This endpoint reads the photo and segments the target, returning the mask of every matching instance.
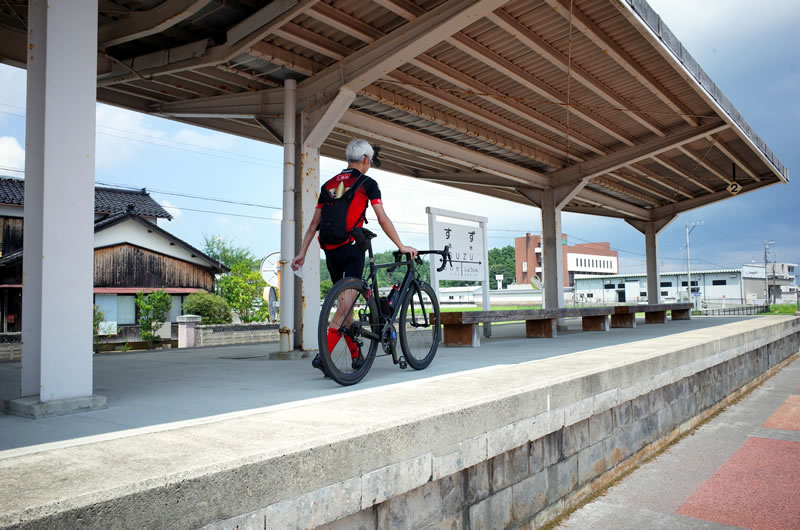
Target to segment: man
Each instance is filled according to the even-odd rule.
[[[350,189],[355,187],[355,192],[347,208],[345,221],[347,234],[342,241],[325,241],[320,238],[320,246],[325,252],[327,266],[333,283],[345,277],[362,277],[365,259],[364,251],[355,242],[351,233],[353,229],[363,227],[367,207],[370,203],[384,232],[401,252],[410,254],[412,258],[416,257],[417,249],[403,244],[393,224],[386,214],[383,206],[380,189],[374,180],[366,175],[375,158],[375,152],[368,142],[362,139],[350,141],[346,149],[347,168],[329,180],[322,186],[317,208],[305,235],[298,254],[292,261],[291,266],[294,271],[304,264],[306,254],[314,236],[319,229],[322,218],[323,207],[327,207],[335,199],[341,199]],[[350,307],[353,300],[342,300],[331,323],[335,326],[328,329],[328,351],[332,352],[341,337],[337,327],[344,321],[351,321],[352,315],[344,315],[345,307]],[[361,360],[358,346],[349,336],[345,335],[345,340],[350,351],[354,369],[357,369]],[[312,366],[324,371],[319,353],[312,362]]]

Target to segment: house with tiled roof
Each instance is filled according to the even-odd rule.
[[[159,220],[171,220],[172,216],[144,190],[129,190],[97,186],[95,190],[94,269],[94,300],[103,312],[109,329],[135,325],[138,320],[134,301],[136,292],[163,289],[172,296],[173,302],[170,321],[175,323],[185,297],[194,292],[213,291],[215,274],[229,271],[211,257],[157,225]],[[15,333],[21,330],[24,179],[0,176],[0,313],[2,317],[1,333]]]

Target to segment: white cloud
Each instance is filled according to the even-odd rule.
[[[17,176],[23,176],[22,172],[12,171],[18,169],[24,169],[25,165],[25,151],[19,143],[14,137],[4,136],[0,138],[0,168],[0,172]]]
[[[200,130],[190,129],[181,129],[174,135],[173,140],[183,144],[188,144],[194,147],[201,148],[209,148],[219,150],[223,150],[231,148],[234,142],[234,136],[215,132],[214,131],[200,132]]]
[[[172,215],[175,220],[179,219],[183,213],[180,209],[165,199],[161,201],[161,206],[165,208]]]

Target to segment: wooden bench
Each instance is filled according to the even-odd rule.
[[[645,324],[665,324],[667,320],[666,313],[671,310],[672,320],[690,320],[690,312],[694,304],[689,303],[673,303],[671,304],[648,304],[617,306],[613,307],[614,311],[611,317],[611,328],[634,328],[636,324],[635,314],[640,313],[645,313]]]
[[[449,346],[467,346],[476,347],[480,346],[479,324],[483,322],[498,322],[525,321],[525,333],[527,338],[553,338],[557,336],[557,322],[559,318],[576,317],[582,317],[582,330],[587,331],[609,331],[609,317],[614,311],[614,307],[593,307],[589,308],[574,308],[490,311],[456,312],[441,313],[441,321],[444,332],[444,345]]]

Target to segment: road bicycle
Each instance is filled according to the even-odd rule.
[[[369,273],[366,279],[350,277],[339,280],[327,294],[321,308],[318,333],[320,356],[325,373],[340,385],[347,386],[355,384],[362,380],[371,368],[379,345],[401,370],[409,366],[417,370],[425,369],[434,358],[440,341],[441,332],[439,304],[434,289],[419,278],[415,266],[426,263],[419,257],[412,260],[408,254],[393,252],[394,262],[375,264],[371,240],[377,235],[368,230],[362,229],[369,259]],[[392,271],[405,266],[407,270],[400,286],[393,286],[389,297],[379,297],[377,272],[381,269]],[[439,255],[442,263],[436,270],[443,271],[450,259],[449,246],[442,250],[418,251],[419,255]],[[402,356],[397,347],[398,337],[402,351]]]

